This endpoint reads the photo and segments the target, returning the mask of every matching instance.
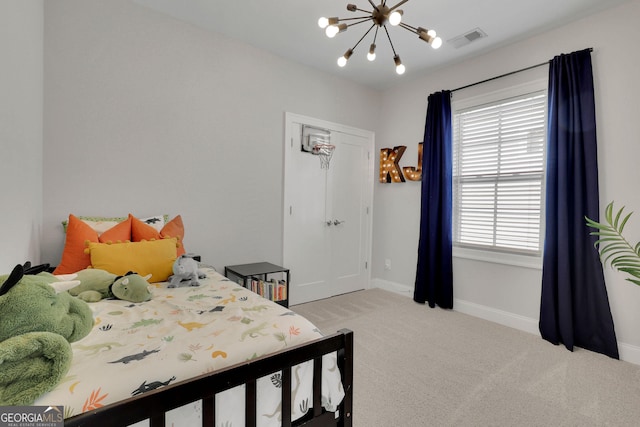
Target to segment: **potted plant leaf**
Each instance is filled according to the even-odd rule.
[[[624,206],[614,214],[614,210],[613,201],[607,205],[605,212],[605,223],[595,221],[585,216],[587,225],[597,230],[590,233],[590,235],[598,236],[598,240],[594,244],[600,255],[600,259],[604,266],[608,264],[613,268],[630,275],[626,280],[640,286],[640,242],[632,245],[626,240],[622,233],[626,224],[633,212],[624,215]]]

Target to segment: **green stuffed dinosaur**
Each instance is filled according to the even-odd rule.
[[[73,355],[70,343],[81,339],[89,333],[94,323],[92,312],[87,304],[65,292],[69,287],[78,285],[77,281],[61,281],[55,276],[44,271],[43,266],[32,267],[27,263],[23,266],[18,264],[10,274],[0,276],[0,406],[28,405],[41,395],[51,390],[64,378],[70,367]]]
[[[119,276],[100,269],[85,269],[76,273],[76,279],[80,281],[79,285],[70,289],[69,293],[86,302],[97,302],[104,298],[111,298],[111,297],[136,303],[147,301],[151,299],[152,295],[149,289],[149,284],[147,280],[152,276],[150,274],[144,277],[132,272],[128,272],[125,276]]]

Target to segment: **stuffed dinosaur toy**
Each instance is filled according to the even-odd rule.
[[[132,272],[128,272],[125,276],[119,276],[100,269],[85,269],[76,273],[76,279],[81,283],[69,290],[70,294],[86,302],[96,302],[102,299],[115,297],[115,298],[136,303],[147,301],[151,299],[152,295],[149,289],[148,279],[152,276],[150,274],[144,277]]]
[[[10,274],[0,276],[0,406],[28,405],[41,395],[53,389],[66,375],[71,364],[73,354],[70,343],[81,339],[89,333],[94,323],[91,309],[85,302],[73,297],[65,291],[70,287],[78,285],[78,281],[61,281],[41,267],[32,267],[27,263],[23,265],[17,265]]]
[[[207,275],[200,272],[199,273],[197,261],[188,254],[182,254],[175,261],[172,268],[174,274],[168,278],[169,283],[168,287],[172,288],[180,286],[200,286],[199,279],[204,279]]]

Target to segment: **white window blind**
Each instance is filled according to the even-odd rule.
[[[460,247],[534,255],[541,254],[541,228],[546,128],[546,91],[539,91],[454,112],[453,193],[453,217],[454,244]]]

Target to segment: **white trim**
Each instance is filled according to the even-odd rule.
[[[312,117],[289,112],[285,112],[285,124],[296,123],[304,124],[324,129],[329,129],[335,132],[340,132],[363,137],[374,141],[375,136],[373,131],[366,130],[346,125]],[[286,137],[290,137],[290,127],[285,127],[285,144],[289,139]]]
[[[452,112],[491,103],[529,93],[546,90],[548,85],[548,78],[540,78],[525,83],[508,86],[504,88],[473,96],[454,95],[452,102]]]
[[[490,307],[458,299],[454,299],[454,311],[462,313],[476,317],[526,332],[539,336],[538,320]]]
[[[481,305],[458,299],[454,299],[454,311],[480,318],[530,333],[539,334],[538,329],[538,320],[515,314],[490,307]],[[372,287],[382,289],[412,298],[413,296],[413,287],[376,278],[371,281]]]
[[[472,303],[464,300],[454,299],[454,311],[480,318],[510,327],[539,336],[538,319],[530,318],[479,304]],[[371,281],[372,288],[379,288],[411,298],[413,297],[413,287],[376,278]],[[640,347],[630,344],[618,342],[618,347],[620,360],[634,364],[640,365]]]
[[[630,344],[618,342],[618,348],[619,352],[620,360],[635,364],[640,366],[640,347]]]
[[[372,288],[377,288],[385,290],[399,294],[406,297],[413,298],[413,287],[384,280],[377,278],[373,278],[370,283]]]
[[[462,258],[494,263],[510,265],[534,269],[541,270],[542,268],[542,255],[534,256],[521,255],[512,253],[483,250],[479,250],[454,246],[452,256],[456,258]]]

